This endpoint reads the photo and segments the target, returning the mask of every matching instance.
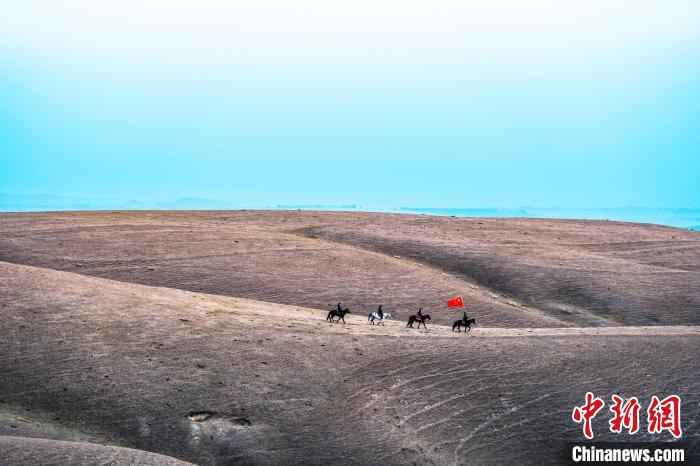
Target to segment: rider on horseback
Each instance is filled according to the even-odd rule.
[[[466,324],[469,319],[469,318],[466,313],[467,312],[463,312],[463,320]]]
[[[423,319],[422,308],[419,308],[419,309],[416,316],[416,320],[419,322],[423,322]]]
[[[384,314],[382,309],[382,305],[379,305],[377,312],[378,316],[379,314],[380,319],[383,319]]]

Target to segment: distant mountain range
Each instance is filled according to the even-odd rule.
[[[173,201],[158,201],[146,202],[138,200],[130,200],[103,198],[78,197],[40,194],[36,195],[14,195],[0,194],[0,211],[10,212],[39,211],[84,210],[122,209],[127,210],[217,210],[237,208],[234,204],[224,201],[212,199],[193,197],[184,198]]]
[[[225,201],[203,198],[189,197],[191,198],[183,198],[171,203],[161,204],[161,206],[178,210],[180,209],[187,210],[219,210],[235,208],[234,204]]]
[[[347,210],[354,210],[358,209],[357,204],[342,204],[338,205],[334,204],[330,205],[320,204],[294,204],[290,205],[282,204],[278,204],[275,208],[284,210],[295,209],[324,210],[336,210],[340,209]]]

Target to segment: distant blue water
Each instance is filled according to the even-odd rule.
[[[451,215],[465,217],[488,217],[501,218],[505,217],[528,218],[546,218],[608,220],[658,224],[696,230],[700,229],[700,209],[678,209],[656,208],[623,207],[619,208],[541,208],[535,207],[479,209],[480,208],[458,209],[424,208],[404,208],[399,211],[415,213],[422,213],[434,215]]]
[[[554,208],[530,207],[508,208],[448,208],[426,207],[398,207],[390,209],[378,209],[353,206],[323,205],[277,205],[276,209],[291,210],[333,210],[338,211],[349,210],[397,213],[423,214],[441,216],[496,218],[548,218],[571,219],[607,220],[658,224],[696,230],[700,230],[700,209],[641,208],[637,207],[603,208]]]

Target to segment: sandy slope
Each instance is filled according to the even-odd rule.
[[[380,328],[367,325],[365,316],[351,316],[347,325],[326,323],[325,311],[173,289],[152,287],[0,262],[0,334],[0,436],[0,458],[25,461],[26,449],[6,436],[43,438],[139,449],[201,464],[318,462],[375,464],[454,463],[502,464],[506,462],[559,463],[564,440],[581,440],[580,428],[570,421],[570,411],[588,389],[607,399],[613,392],[648,399],[651,394],[680,393],[683,399],[685,437],[692,446],[699,442],[700,363],[696,357],[700,334],[695,326],[632,328],[477,328],[468,335],[452,333],[448,327],[435,325],[421,331],[406,329],[401,321]],[[60,449],[49,444],[38,453],[61,464]],[[615,438],[605,431],[605,416],[594,423],[600,438]],[[107,454],[127,461],[129,453],[111,449]]]
[[[71,442],[21,437],[8,437],[0,436],[0,465],[23,464],[30,464],[36,466],[63,464],[92,464],[127,465],[140,464],[156,466],[184,466],[192,464],[168,457],[138,450],[77,442]]]

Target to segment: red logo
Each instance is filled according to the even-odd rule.
[[[609,422],[611,432],[617,433],[621,433],[623,427],[627,429],[629,434],[634,434],[638,432],[639,428],[639,415],[640,405],[636,397],[632,397],[623,404],[623,399],[617,395],[612,395],[613,404],[609,409],[614,413],[614,417]]]
[[[594,439],[591,422],[598,412],[602,409],[605,404],[602,399],[596,397],[590,392],[586,392],[586,403],[580,407],[575,407],[572,413],[572,419],[577,423],[583,422],[583,432],[586,438],[590,439]]]
[[[675,438],[679,438],[682,434],[680,423],[680,405],[681,401],[679,396],[675,395],[671,395],[661,400],[654,395],[649,406],[647,411],[648,421],[648,433],[659,433],[667,429]]]
[[[660,433],[666,430],[676,438],[680,438],[682,434],[681,423],[681,398],[677,395],[671,395],[661,400],[654,394],[647,410],[647,432],[652,433]],[[640,429],[639,416],[641,405],[636,397],[631,397],[626,401],[618,395],[612,395],[612,403],[610,407],[613,417],[609,421],[610,432],[621,433],[626,428],[630,435],[637,433]],[[602,399],[594,396],[592,392],[587,392],[585,398],[585,404],[574,408],[571,416],[573,421],[579,424],[583,422],[583,434],[588,439],[594,439],[592,424],[593,419],[603,407],[605,403]]]

